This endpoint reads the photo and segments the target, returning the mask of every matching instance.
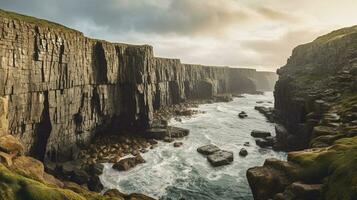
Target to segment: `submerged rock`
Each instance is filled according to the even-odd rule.
[[[238,116],[238,117],[242,119],[248,117],[247,113],[243,111],[239,113]]]
[[[253,130],[251,133],[251,136],[257,138],[265,138],[271,136],[271,133],[266,131]]]
[[[240,156],[244,157],[248,155],[248,151],[244,148],[242,148],[239,153]]]
[[[231,151],[219,150],[210,155],[208,155],[207,159],[210,163],[211,165],[215,167],[220,166],[227,165],[233,162],[233,152]]]
[[[215,145],[211,144],[210,145],[206,145],[198,148],[197,151],[202,154],[205,155],[210,155],[220,150],[220,148]]]
[[[184,144],[181,142],[176,142],[172,145],[175,147],[180,147]]]

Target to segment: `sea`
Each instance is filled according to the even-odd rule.
[[[168,143],[160,142],[158,147],[142,155],[147,162],[125,172],[120,172],[112,169],[112,164],[108,163],[104,164],[104,172],[100,178],[106,190],[115,188],[124,193],[142,193],[155,198],[165,200],[247,200],[253,198],[246,176],[247,169],[256,166],[262,166],[266,158],[277,158],[286,161],[287,153],[274,151],[270,148],[261,148],[255,144],[255,139],[250,136],[251,130],[257,130],[268,131],[275,135],[274,124],[267,121],[265,117],[253,108],[258,105],[272,107],[274,103],[273,92],[265,92],[264,94],[258,95],[245,94],[241,97],[234,98],[234,101],[199,105],[197,109],[204,112],[188,118],[181,118],[181,122],[173,119],[169,123],[170,125],[189,129],[190,135],[180,140],[184,145],[175,149],[172,143]],[[234,152],[234,160],[232,164],[220,167],[212,167],[204,156],[197,152],[197,148],[209,144],[214,144],[222,149]],[[245,158],[238,155],[241,148],[245,148],[249,153]],[[244,119],[240,119],[237,114],[242,111],[246,112],[249,116]],[[244,146],[245,142],[249,142],[249,146]]]

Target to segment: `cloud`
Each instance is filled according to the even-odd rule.
[[[357,5],[357,0],[316,0],[312,5],[311,0],[288,1],[283,0],[149,0],[0,0],[0,7],[6,9],[29,15],[54,21],[84,32],[87,36],[111,41],[138,44],[149,44],[154,46],[156,56],[181,58],[182,62],[193,63],[199,63],[209,65],[224,65],[242,67],[251,67],[274,71],[278,67],[284,65],[292,50],[297,45],[311,41],[318,36],[335,29],[356,24],[357,14],[353,11]]]
[[[291,30],[285,33],[276,39],[268,39],[248,40],[240,42],[241,48],[255,56],[255,59],[248,60],[241,64],[248,65],[258,65],[269,66],[280,65],[274,67],[279,67],[285,64],[285,62],[292,52],[293,48],[301,44],[309,42],[321,35],[329,32],[329,29],[314,30],[308,29],[300,29],[296,30]]]
[[[268,7],[261,6],[256,8],[256,12],[263,16],[264,17],[268,19],[275,20],[283,21],[292,22],[296,23],[302,21],[297,17],[292,15],[278,10],[273,9]]]
[[[118,34],[131,31],[153,34],[178,34],[182,35],[203,34],[222,32],[228,27],[238,22],[244,22],[247,18],[247,14],[238,5],[234,0],[217,0],[213,1],[201,0],[149,0],[151,1],[143,0],[78,0],[74,1],[70,0],[63,0],[59,1],[55,0],[31,0],[14,0],[0,3],[8,7],[33,15],[51,19],[58,19],[66,24],[78,26],[78,21],[82,21],[85,24],[95,24],[98,26],[104,26],[107,30]]]

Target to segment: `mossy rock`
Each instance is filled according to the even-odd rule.
[[[311,149],[306,151],[292,152],[288,154],[288,160],[298,164],[303,168],[299,175],[298,179],[302,180],[307,183],[323,183],[323,192],[326,199],[339,199],[344,200],[357,199],[357,136],[352,138],[345,138],[335,141],[331,147]]]
[[[58,188],[50,187],[37,181],[30,179],[24,177],[11,171],[1,164],[0,165],[0,199],[13,200],[50,200],[48,199],[55,200],[85,200],[85,198],[77,194],[70,190]]]

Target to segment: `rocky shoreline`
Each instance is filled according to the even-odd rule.
[[[203,112],[196,109],[199,104],[203,104],[217,102],[228,101],[232,100],[231,95],[221,95],[219,98],[205,99],[191,101],[184,103],[160,108],[154,112],[154,121],[151,126],[146,130],[135,133],[128,131],[123,131],[119,134],[110,132],[108,134],[98,133],[89,146],[78,151],[78,158],[72,161],[60,162],[45,161],[45,167],[46,171],[54,175],[62,180],[74,182],[87,188],[92,191],[101,192],[104,188],[100,181],[99,177],[103,172],[103,167],[102,163],[113,163],[113,169],[120,171],[126,171],[131,169],[138,165],[146,162],[141,155],[157,147],[160,141],[169,143],[173,143],[173,148],[179,148],[184,144],[178,140],[189,135],[189,130],[176,127],[167,126],[170,119],[180,120],[183,117],[188,118]]]

